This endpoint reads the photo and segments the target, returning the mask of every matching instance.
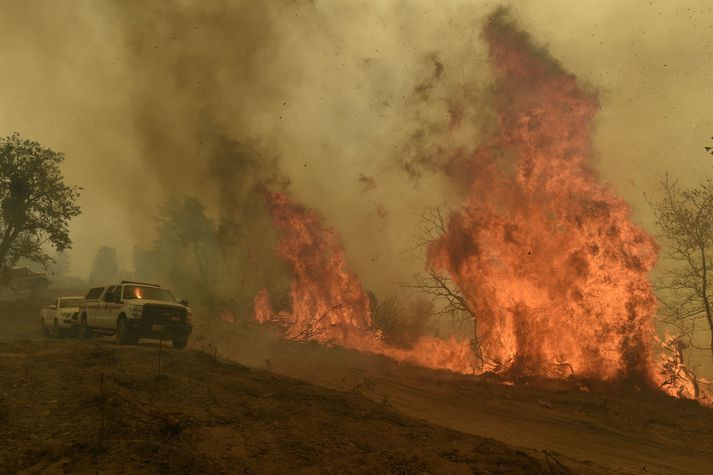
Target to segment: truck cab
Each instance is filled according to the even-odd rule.
[[[79,334],[80,338],[87,338],[94,332],[115,334],[118,342],[122,344],[135,344],[141,338],[171,340],[174,348],[184,348],[192,331],[192,313],[186,301],[177,302],[172,293],[159,285],[130,281],[123,281],[118,284],[93,288],[87,294],[79,311],[80,319]]]

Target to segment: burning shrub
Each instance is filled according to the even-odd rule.
[[[412,348],[414,343],[424,334],[435,307],[431,301],[421,298],[411,298],[404,305],[395,294],[387,297],[380,302],[376,302],[376,298],[372,299],[372,323],[371,330],[381,338],[386,344],[403,348]]]

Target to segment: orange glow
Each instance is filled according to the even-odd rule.
[[[223,311],[220,315],[221,320],[227,322],[225,323],[234,324],[235,322],[235,318],[233,314],[232,313],[228,311]]]
[[[254,298],[254,302],[255,318],[259,323],[264,324],[268,322],[272,316],[273,312],[272,307],[269,300],[269,296],[267,290],[263,288]]]

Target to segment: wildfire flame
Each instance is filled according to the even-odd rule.
[[[256,318],[264,323],[273,317],[283,320],[287,338],[313,339],[321,342],[334,341],[342,345],[353,346],[368,333],[371,322],[371,312],[368,297],[357,277],[347,266],[345,252],[338,236],[334,230],[324,226],[320,215],[294,202],[284,193],[266,192],[267,205],[273,219],[273,224],[281,236],[277,251],[280,257],[290,265],[294,277],[290,294],[292,313],[273,315],[267,292],[263,291],[255,298]]]
[[[599,107],[595,95],[583,89],[574,76],[566,72],[544,52],[535,49],[524,34],[505,24],[501,15],[494,16],[482,33],[489,44],[490,61],[499,79],[495,97],[500,132],[475,151],[471,164],[472,179],[469,196],[462,208],[451,216],[446,234],[429,248],[429,264],[448,271],[476,312],[479,322],[479,341],[494,370],[524,375],[560,376],[564,364],[576,375],[606,380],[637,374],[646,376],[651,370],[651,345],[656,301],[647,275],[657,259],[657,246],[651,237],[630,221],[630,208],[610,187],[600,184],[592,163],[592,120]]]
[[[255,317],[262,323],[279,321],[287,338],[309,339],[377,353],[429,367],[464,373],[492,371],[511,376],[577,377],[607,380],[634,378],[663,387],[666,380],[661,371],[679,361],[664,361],[654,353],[656,300],[648,276],[657,259],[658,248],[653,238],[632,222],[630,206],[607,185],[600,183],[592,164],[592,120],[599,107],[596,95],[582,87],[573,75],[563,70],[547,53],[532,46],[528,37],[506,22],[502,13],[494,14],[483,31],[498,84],[494,97],[500,130],[469,157],[470,189],[467,199],[450,217],[446,233],[428,248],[427,266],[448,272],[476,314],[481,365],[474,365],[472,342],[422,337],[409,349],[388,347],[371,329],[372,318],[369,299],[355,274],[349,269],[340,239],[333,229],[326,227],[318,214],[296,203],[285,193],[266,192],[267,204],[280,239],[277,251],[292,269],[291,311],[274,313],[265,289],[255,297]],[[682,395],[681,387],[664,387],[672,395]]]
[[[276,325],[283,336],[295,340],[313,340],[359,350],[386,355],[398,361],[407,361],[427,367],[465,373],[472,372],[472,355],[469,344],[452,339],[447,340],[423,337],[419,339],[411,349],[392,348],[382,342],[378,333],[372,331],[372,319],[369,299],[357,277],[349,268],[341,241],[334,230],[326,226],[319,214],[296,203],[286,193],[266,192],[266,201],[273,220],[273,225],[280,235],[277,251],[280,256],[291,267],[293,278],[290,294],[291,311],[274,312],[266,288],[259,292],[254,299],[255,318],[259,323]]]

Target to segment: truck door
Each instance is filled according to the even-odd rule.
[[[112,329],[115,327],[112,315],[113,297],[115,286],[108,286],[103,294],[98,306],[99,311],[98,326],[105,329]]]
[[[108,317],[107,324],[110,325],[110,328],[116,328],[116,322],[122,307],[120,303],[122,295],[122,285],[115,285],[112,291],[112,298],[109,304],[108,309]]]
[[[102,297],[104,289],[103,287],[95,287],[90,290],[85,297],[85,301],[83,305],[87,316],[87,322],[90,326],[95,327],[97,326],[98,306],[100,303],[100,298]]]

